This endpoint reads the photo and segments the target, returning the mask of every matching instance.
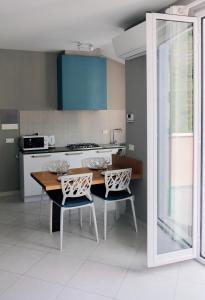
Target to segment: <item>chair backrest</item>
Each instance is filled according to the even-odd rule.
[[[131,192],[129,186],[131,177],[132,169],[130,168],[126,168],[128,169],[122,169],[107,171],[105,173],[105,182],[106,192],[105,197],[107,197],[109,192],[112,191],[118,191],[127,190],[130,194]]]
[[[66,198],[71,197],[77,197],[86,196],[90,201],[92,200],[90,191],[92,180],[93,174],[91,173],[85,173],[83,174],[79,174],[63,176],[61,178],[61,184],[63,196],[63,199],[62,204],[64,205]]]

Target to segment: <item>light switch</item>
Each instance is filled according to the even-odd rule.
[[[134,114],[132,113],[127,113],[127,122],[129,123],[133,123],[134,121]]]
[[[133,144],[129,144],[128,148],[130,151],[134,151],[134,145]]]
[[[103,129],[102,132],[103,136],[104,135],[108,134],[108,130],[107,129]]]
[[[6,138],[6,143],[14,143],[14,138]]]
[[[18,124],[1,124],[1,129],[4,130],[18,130],[19,126],[18,128]]]

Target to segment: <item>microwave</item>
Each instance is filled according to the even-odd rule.
[[[25,151],[30,150],[45,150],[49,148],[48,145],[48,136],[30,135],[32,136],[21,136],[20,139],[20,145],[21,149]]]

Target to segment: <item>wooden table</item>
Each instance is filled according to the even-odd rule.
[[[143,169],[142,162],[137,160],[128,158],[128,157],[116,155],[112,155],[112,166],[110,167],[111,171],[113,169],[132,168],[132,175],[131,179],[134,180],[142,179],[143,173]],[[31,173],[31,177],[40,184],[45,191],[49,191],[61,189],[61,183],[57,179],[57,175],[49,172],[50,171],[44,171],[42,172],[35,172]],[[87,173],[93,172],[93,176],[92,185],[100,184],[104,184],[104,177],[99,170],[91,170],[88,168],[75,168],[69,170],[68,175]],[[60,209],[57,205],[53,205],[53,231],[59,231],[60,225]]]

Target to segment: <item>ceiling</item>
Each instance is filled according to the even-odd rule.
[[[0,0],[0,18],[1,22],[0,29],[0,49],[7,49],[31,50],[38,51],[48,51],[69,50],[73,41],[89,42],[93,44],[95,48],[110,43],[111,39],[133,22],[133,23],[140,17],[144,16],[146,11],[156,11],[170,5],[176,1],[172,0],[17,0]]]

